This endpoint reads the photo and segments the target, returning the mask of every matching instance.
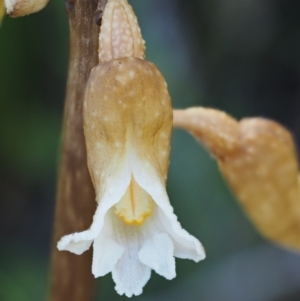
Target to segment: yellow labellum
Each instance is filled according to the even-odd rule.
[[[149,216],[153,213],[154,202],[152,198],[144,189],[139,186],[133,177],[132,178],[131,182],[125,194],[119,202],[115,206],[115,212],[119,217],[123,219],[125,223],[130,224],[134,223],[140,225],[144,222],[145,218]]]

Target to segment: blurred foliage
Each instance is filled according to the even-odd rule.
[[[158,66],[165,75],[173,101],[174,107],[209,106],[224,110],[238,118],[249,116],[262,116],[275,119],[291,129],[298,141],[300,134],[300,108],[298,99],[300,95],[300,2],[296,0],[190,0],[132,0],[147,44],[147,58]],[[0,176],[1,180],[0,193],[0,300],[11,301],[38,301],[46,299],[50,249],[58,155],[68,59],[68,20],[63,1],[51,1],[45,10],[34,15],[18,19],[4,18],[0,33]],[[170,282],[154,274],[139,300],[266,301],[289,301],[300,300],[300,257],[270,244],[263,240],[245,217],[218,173],[214,159],[186,133],[175,130],[173,137],[170,173],[168,183],[168,191],[173,205],[183,226],[202,241],[207,251],[207,259],[197,264],[177,259],[177,278]],[[104,301],[125,299],[115,293],[110,275],[99,280],[98,291],[99,299]]]

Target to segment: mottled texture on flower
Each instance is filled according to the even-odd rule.
[[[226,114],[212,109],[196,108],[174,111],[174,125],[190,131],[199,141],[203,142],[211,153],[216,157],[221,172],[249,216],[261,233],[270,239],[289,248],[300,251],[300,195],[298,174],[299,172],[296,152],[293,140],[289,132],[284,128],[275,122],[260,118],[254,118],[244,119],[238,123]]]
[[[172,127],[172,116],[171,101],[164,78],[155,66],[150,62],[134,58],[123,58],[106,63],[100,64],[92,70],[86,91],[86,98],[84,112],[84,125],[88,154],[88,163],[94,186],[97,194],[101,194],[103,183],[109,174],[105,174],[104,170],[112,170],[120,167],[120,162],[126,158],[130,152],[134,151],[138,157],[148,162],[149,166],[153,166],[160,174],[161,181],[165,184],[169,164],[170,138]],[[114,163],[118,162],[117,168]]]
[[[8,15],[12,17],[18,17],[23,16],[40,11],[42,9],[45,7],[49,0],[5,0],[5,4],[7,12]]]
[[[59,250],[68,250],[76,254],[81,254],[93,244],[94,252],[92,271],[96,278],[111,272],[116,285],[117,292],[128,297],[141,294],[144,286],[150,278],[152,269],[167,279],[175,278],[175,257],[197,261],[205,258],[204,250],[199,241],[184,230],[179,223],[168,198],[165,187],[169,163],[170,143],[172,127],[172,112],[171,103],[166,84],[161,74],[153,64],[136,58],[123,58],[100,64],[92,70],[86,89],[84,111],[84,128],[86,140],[89,169],[96,192],[97,209],[90,229],[80,233],[76,233],[63,237],[58,244]]]
[[[140,29],[135,15],[131,7],[126,0],[108,0],[104,12],[102,20],[101,31],[99,38],[99,61],[104,62],[123,57],[134,57],[144,59],[145,43],[142,37]]]

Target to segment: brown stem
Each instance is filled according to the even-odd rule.
[[[66,252],[59,252],[56,247],[57,242],[63,235],[84,230],[90,226],[96,205],[94,192],[87,166],[86,151],[83,131],[82,110],[85,85],[91,70],[97,63],[97,56],[99,28],[94,21],[94,14],[98,4],[92,0],[69,0],[66,4],[69,15],[70,31],[70,54],[67,89],[64,114],[62,147],[56,204],[55,221],[51,259],[51,278],[50,301],[89,301],[93,299],[94,279],[91,273],[91,263],[92,255],[91,250],[79,256]]]

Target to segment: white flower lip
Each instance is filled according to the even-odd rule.
[[[92,271],[95,277],[103,276],[111,272],[116,285],[116,290],[120,295],[124,294],[128,297],[141,294],[144,286],[150,278],[152,268],[155,272],[169,280],[176,276],[175,267],[175,257],[186,259],[191,259],[197,262],[205,258],[205,252],[200,242],[185,231],[177,220],[169,201],[164,185],[155,171],[148,163],[141,160],[133,152],[127,156],[126,163],[118,174],[112,176],[105,189],[95,214],[93,222],[89,230],[65,236],[58,242],[58,250],[67,250],[76,254],[81,254],[93,244],[94,248]],[[138,184],[150,194],[155,202],[155,206],[153,214],[147,218],[142,225],[128,225],[115,214],[113,206],[121,199],[129,184],[133,175]]]

